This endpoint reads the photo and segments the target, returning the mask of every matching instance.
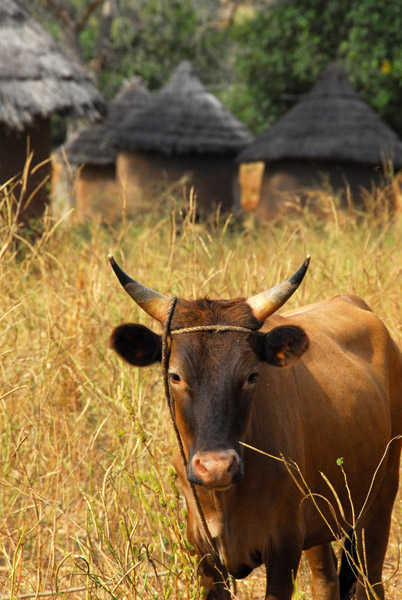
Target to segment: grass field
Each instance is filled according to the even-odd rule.
[[[289,308],[348,291],[361,295],[383,319],[401,347],[402,226],[371,207],[367,214],[341,211],[327,198],[326,218],[318,221],[312,213],[302,213],[277,226],[256,225],[249,215],[242,221],[215,216],[206,224],[194,224],[191,209],[183,220],[171,205],[158,205],[153,212],[112,228],[93,222],[81,227],[46,220],[42,237],[33,242],[19,238],[3,198],[3,218],[0,231],[0,270],[1,286],[0,329],[1,406],[0,419],[0,599],[54,597],[56,592],[68,599],[188,599],[201,597],[193,562],[185,541],[185,510],[171,465],[175,442],[165,403],[159,367],[135,370],[122,363],[107,346],[112,328],[124,321],[138,322],[159,329],[122,291],[106,260],[109,250],[133,277],[167,295],[225,297],[249,296],[271,286],[293,274],[308,252],[312,257],[310,269],[301,287],[288,303]],[[388,599],[402,598],[402,580],[399,557],[402,534],[402,492],[398,493],[385,569]],[[263,597],[264,574],[259,570],[237,585],[237,599]],[[294,597],[310,599],[308,571],[303,561]]]

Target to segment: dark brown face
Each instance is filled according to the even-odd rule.
[[[210,487],[225,487],[236,481],[240,481],[243,475],[240,440],[244,439],[249,419],[253,397],[257,386],[259,367],[260,363],[252,344],[258,334],[249,334],[241,332],[223,331],[225,332],[207,332],[185,333],[173,338],[169,369],[169,381],[171,393],[174,400],[178,425],[188,456],[187,478],[194,483],[206,485]]]
[[[247,431],[253,399],[258,387],[258,375],[262,363],[266,362],[279,367],[291,364],[308,348],[308,338],[300,328],[293,326],[278,327],[265,334],[258,331],[259,323],[254,317],[249,306],[241,301],[204,301],[190,302],[180,300],[176,308],[171,329],[189,328],[201,325],[233,325],[249,328],[252,332],[224,331],[202,331],[183,333],[171,336],[169,368],[169,388],[174,402],[177,425],[188,456],[187,476],[190,482],[216,489],[224,489],[242,479],[244,473],[240,441],[244,440]],[[112,347],[129,363],[141,366],[161,359],[161,338],[146,328],[138,325],[122,325],[112,334]]]

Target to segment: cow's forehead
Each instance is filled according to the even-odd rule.
[[[171,330],[187,327],[195,327],[203,325],[230,325],[243,327],[255,330],[259,330],[261,323],[254,316],[251,309],[242,297],[232,300],[212,300],[205,298],[194,300],[188,300],[179,298],[176,304],[171,324]]]
[[[182,333],[172,336],[170,363],[173,369],[178,368],[184,376],[197,381],[202,386],[202,380],[206,378],[212,385],[217,381],[224,381],[232,379],[234,374],[241,374],[256,362],[255,346],[252,340],[254,336],[244,332],[227,330],[218,332],[208,331],[198,331]]]

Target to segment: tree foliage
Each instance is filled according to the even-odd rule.
[[[181,60],[190,60],[198,69],[203,80],[241,120],[257,132],[275,121],[306,93],[310,90],[327,64],[335,59],[343,61],[355,88],[389,125],[402,135],[402,112],[399,107],[402,95],[402,45],[399,40],[402,29],[402,13],[398,2],[380,2],[371,0],[25,0],[28,6],[72,54],[86,64],[105,96],[109,98],[116,94],[124,81],[135,75],[142,77],[150,90],[157,90],[163,85]]]
[[[151,90],[159,89],[165,82],[179,62],[184,59],[190,60],[203,72],[211,76],[219,61],[223,35],[221,26],[212,23],[219,10],[219,1],[197,2],[193,0],[138,0],[134,2],[129,0],[127,4],[127,11],[115,20],[112,39],[113,54],[112,63],[122,71],[127,78],[137,73],[145,80]]]
[[[254,129],[273,122],[284,113],[305,93],[314,85],[320,73],[330,61],[337,60],[344,62],[352,83],[356,89],[366,100],[395,130],[402,134],[402,113],[398,108],[402,92],[402,46],[399,40],[402,27],[402,12],[397,2],[379,3],[374,0],[291,0],[274,5],[268,9],[255,11],[252,17],[238,23],[234,33],[238,43],[237,80],[245,89],[253,109],[247,112],[255,115]]]
[[[229,23],[239,1],[233,0],[38,0],[25,0],[36,15],[75,58],[79,58],[93,74],[102,92],[108,97],[113,96],[120,88],[123,81],[135,75],[142,77],[150,90],[157,90],[163,85],[179,62],[184,59],[192,61],[206,79],[214,84],[224,72],[228,73],[225,57],[231,44]]]

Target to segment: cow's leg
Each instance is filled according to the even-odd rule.
[[[300,560],[302,553],[302,539],[298,540],[297,537],[291,535],[282,539],[274,546],[272,546],[269,552],[268,558],[265,562],[267,573],[267,583],[265,600],[291,600]]]
[[[366,578],[362,578],[359,574],[356,589],[356,600],[384,600],[384,590],[382,582],[382,570],[388,543],[392,511],[395,497],[398,489],[399,475],[399,465],[400,453],[399,442],[394,442],[390,447],[386,471],[379,491],[358,525],[356,533],[356,553],[362,570],[366,574]]]
[[[339,580],[337,572],[337,561],[330,542],[322,545],[313,547],[305,552],[311,572],[311,586],[314,600],[339,600]]]
[[[348,600],[354,595],[357,579],[356,558],[354,548],[354,539],[353,532],[349,532],[349,533],[343,542],[343,546],[341,555],[339,575],[340,600]]]
[[[214,561],[208,557],[204,557],[199,564],[199,572],[201,576],[201,584],[204,588],[206,592],[206,600],[228,600],[232,598],[229,587],[228,573],[225,567],[220,562]]]
[[[212,558],[211,554],[203,553],[203,549],[199,547],[195,539],[190,536],[192,535],[186,534],[190,542],[195,548],[197,554],[200,558],[198,569],[198,573],[201,578],[201,585],[205,591],[207,600],[228,600],[232,598],[229,586],[229,579],[228,572],[225,566],[221,563],[219,559]]]

